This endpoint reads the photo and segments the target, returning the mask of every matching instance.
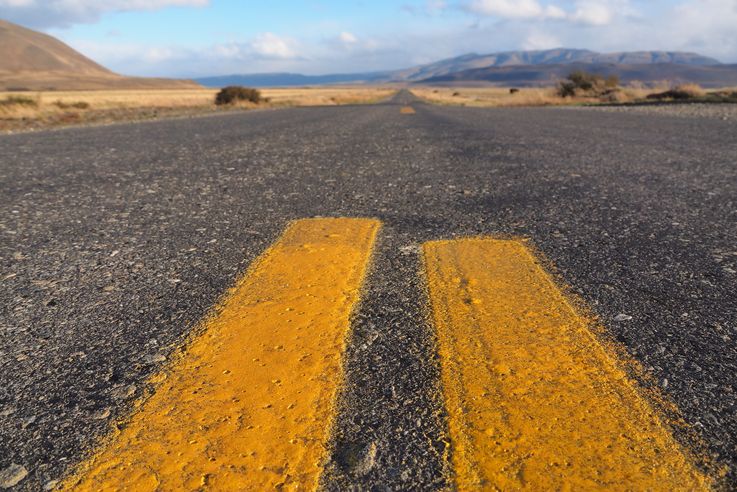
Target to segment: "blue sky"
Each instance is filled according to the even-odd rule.
[[[313,74],[396,69],[471,52],[567,47],[611,51],[657,49],[695,51],[728,62],[737,62],[737,0],[378,0],[368,1],[306,0],[237,1],[233,0],[0,0],[0,17],[56,36],[99,62],[119,72],[132,75],[188,76],[285,71]]]

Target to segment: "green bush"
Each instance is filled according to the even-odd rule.
[[[260,91],[256,89],[239,86],[230,86],[222,89],[216,96],[215,101],[216,105],[223,105],[234,104],[241,101],[245,101],[257,104],[262,101],[262,97]]]
[[[560,82],[558,88],[558,95],[565,98],[570,97],[581,96],[598,97],[607,95],[614,91],[618,88],[620,81],[618,76],[614,75],[604,78],[603,76],[579,70],[571,73],[566,80]]]

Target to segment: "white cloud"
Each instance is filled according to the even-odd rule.
[[[504,17],[505,18],[532,18],[543,17],[546,11],[538,1],[534,0],[474,0],[468,7],[470,11],[484,15]]]
[[[561,41],[555,36],[546,33],[536,32],[529,35],[522,45],[522,49],[529,50],[543,50],[556,48],[561,46]]]
[[[279,36],[273,33],[268,32],[259,35],[250,42],[250,47],[254,55],[263,58],[272,58],[283,59],[296,58],[296,53],[294,49],[295,42],[290,39]]]
[[[414,15],[428,15],[433,16],[441,13],[449,7],[447,0],[426,0],[417,6],[417,4],[409,3],[403,5],[401,9]]]
[[[41,7],[53,9],[63,9],[75,11],[95,10],[100,11],[116,11],[149,10],[162,8],[172,6],[205,6],[209,4],[209,0],[0,0],[0,6],[13,8],[22,7]]]
[[[581,1],[582,2],[577,2],[575,10],[569,17],[573,21],[594,26],[602,26],[611,23],[614,17],[614,14],[610,8],[605,4],[601,2],[597,2]]]
[[[340,32],[339,38],[340,42],[341,42],[348,45],[355,44],[358,42],[358,38],[352,33],[343,31],[345,32]]]
[[[35,0],[0,0],[0,7],[7,7],[12,8],[25,7],[32,6],[35,2]]]
[[[103,14],[113,12],[144,11],[158,10],[169,7],[207,7],[211,0],[0,0],[3,18],[34,28],[65,27],[75,24],[96,22]]]
[[[663,28],[658,30],[658,39],[661,44],[669,43],[676,48],[705,53],[722,58],[729,61],[737,62],[737,20],[737,0],[690,0],[682,2],[663,18]]]
[[[427,11],[432,12],[436,12],[441,11],[447,8],[448,4],[445,0],[426,0],[426,7]]]
[[[553,5],[548,5],[545,10],[547,17],[554,19],[563,19],[567,17],[566,11],[561,8],[557,6]]]
[[[556,20],[571,19],[572,15],[567,12],[560,6],[553,4],[544,5],[536,0],[473,0],[470,4],[466,4],[465,10],[478,14],[486,16],[491,16],[509,19],[529,20],[530,19],[549,19]]]
[[[620,12],[627,11],[628,0],[596,0],[592,1],[582,0],[575,2],[573,11],[569,12],[559,5],[553,4],[544,5],[536,0],[474,0],[465,6],[465,10],[482,15],[498,17],[507,19],[530,20],[534,19],[543,20],[566,20],[577,23],[598,26],[609,24],[614,18],[614,7]]]
[[[155,46],[134,42],[107,41],[103,42],[72,39],[64,39],[69,45],[114,71],[127,75],[186,77],[237,73],[278,72],[291,70],[294,65],[307,65],[309,61],[298,55],[296,48],[297,44],[294,40],[266,32],[258,35],[244,42],[230,42],[195,48],[172,45],[166,46]]]

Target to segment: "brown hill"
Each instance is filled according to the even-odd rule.
[[[112,72],[91,60],[55,38],[5,21],[0,20],[0,90],[85,90],[108,89],[157,89],[196,88],[201,86],[191,81],[129,77],[122,76]]]

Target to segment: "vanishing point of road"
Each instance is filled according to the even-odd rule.
[[[545,489],[690,490],[737,489],[737,121],[565,108],[486,109],[427,105],[403,90],[390,100],[376,105],[285,109],[0,136],[0,484],[18,490],[173,490],[311,489],[342,490]]]

